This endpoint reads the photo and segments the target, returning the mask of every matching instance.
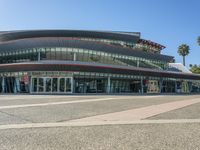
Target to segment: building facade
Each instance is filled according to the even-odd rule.
[[[142,39],[140,33],[136,32],[115,32],[72,30],[30,30],[28,31],[8,31],[0,32],[0,93],[20,93],[43,94],[59,94],[82,93],[170,93],[195,93],[200,92],[200,75],[193,74],[184,70],[183,66],[174,65],[174,57],[161,54],[161,52],[165,47],[157,43],[147,40]]]

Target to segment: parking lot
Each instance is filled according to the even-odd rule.
[[[0,95],[0,149],[6,150],[9,149],[16,150],[27,149],[77,149],[93,149],[97,150],[114,149],[124,150],[131,149],[179,149],[199,149],[200,132],[200,95],[150,95],[142,96],[120,95],[116,96],[110,95],[92,95],[88,96],[74,95],[67,95],[69,96],[59,95],[54,96],[48,95]]]

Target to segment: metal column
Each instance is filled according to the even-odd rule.
[[[175,93],[179,93],[177,91],[177,81],[175,81]]]
[[[143,84],[143,79],[141,77],[141,89],[140,93],[143,94],[144,93]]]
[[[41,60],[40,51],[38,53],[38,61],[40,61]]]
[[[76,53],[74,53],[73,57],[73,61],[76,61],[77,57]]]
[[[161,78],[159,83],[160,93],[162,93],[162,89],[163,79]]]
[[[110,75],[108,78],[107,91],[107,93],[110,93]]]

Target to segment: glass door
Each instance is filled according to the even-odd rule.
[[[73,89],[72,85],[73,86],[72,82],[72,78],[65,78],[65,92],[70,93],[72,93],[72,87]]]
[[[59,92],[63,93],[63,92],[67,93],[71,93],[72,91],[72,78],[59,78]]]
[[[52,78],[52,92],[54,93],[58,92],[58,78]]]
[[[39,78],[38,83],[38,92],[44,92],[44,78]]]
[[[59,81],[59,92],[65,92],[65,78],[60,78]]]
[[[60,77],[58,78],[52,77],[54,78],[50,77],[41,77],[37,78],[35,77],[31,79],[32,84],[31,89],[33,90],[30,90],[34,93],[51,93],[49,94],[58,93],[72,93],[73,86],[72,82],[72,78],[70,77],[62,77],[64,78]]]
[[[47,93],[52,92],[52,78],[46,78],[46,82],[45,80],[46,83],[45,88],[45,92],[49,92]]]
[[[32,92],[37,92],[37,86],[38,88],[37,82],[38,84],[38,78],[32,78]]]

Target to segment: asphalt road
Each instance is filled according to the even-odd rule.
[[[30,95],[19,95],[15,96],[9,95],[0,95],[0,149],[5,150],[18,150],[29,149],[40,150],[49,149],[90,150],[111,150],[115,149],[119,150],[148,149],[146,150],[167,149],[175,149],[186,150],[191,149],[193,150],[200,149],[200,122],[193,123],[189,121],[186,123],[164,123],[160,124],[156,123],[136,124],[122,124],[102,125],[66,126],[60,127],[56,126],[50,127],[44,125],[47,123],[66,123],[71,120],[93,116],[123,111],[133,109],[173,102],[200,98],[200,95],[196,95],[188,96],[184,95],[180,96],[163,96],[165,95],[157,96],[110,96],[106,95],[94,96],[60,96]],[[168,120],[173,119],[200,119],[200,104],[198,103],[183,108],[167,112],[144,119],[147,120],[159,120],[164,119]],[[23,128],[23,125],[29,124],[36,124],[41,123],[44,127],[39,127]],[[16,128],[9,129],[10,125],[16,125]],[[20,129],[17,125],[22,125]],[[1,126],[5,126],[4,130]]]

